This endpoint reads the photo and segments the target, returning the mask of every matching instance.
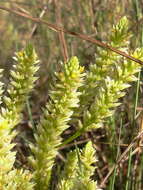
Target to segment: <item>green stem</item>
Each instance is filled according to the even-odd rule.
[[[84,128],[81,128],[81,129],[77,131],[70,137],[66,140],[60,145],[57,147],[61,147],[65,145],[66,145],[74,140],[78,137],[82,135],[84,132],[85,131]]]
[[[34,123],[32,114],[31,109],[29,102],[29,99],[27,97],[26,104],[28,113],[30,121],[31,124],[33,129],[34,129]]]

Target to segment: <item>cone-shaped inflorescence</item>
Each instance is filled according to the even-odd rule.
[[[36,78],[35,74],[39,68],[40,67],[36,64],[40,61],[37,58],[37,53],[36,55],[35,51],[31,45],[28,45],[25,50],[18,52],[14,58],[18,64],[14,65],[14,69],[15,70],[11,71],[11,75],[10,84],[7,91],[8,91],[8,96],[5,96],[4,98],[4,102],[6,106],[6,109],[2,109],[2,116],[8,120],[8,121],[12,128],[13,127],[20,121],[21,117],[21,112],[25,104],[25,102],[28,96],[30,91],[33,89],[34,85],[34,83],[37,79],[37,76]]]
[[[17,189],[23,189],[22,186],[23,181],[25,180],[25,184],[29,184],[29,189],[32,189],[29,180],[31,179],[27,176],[30,175],[26,172],[13,170],[13,165],[15,161],[15,155],[16,153],[12,150],[14,146],[14,143],[12,143],[13,138],[15,137],[16,133],[14,130],[12,130],[15,125],[20,121],[21,117],[21,112],[24,106],[25,102],[26,99],[30,91],[33,89],[35,80],[36,80],[35,74],[38,69],[37,62],[38,62],[37,57],[37,56],[34,50],[31,46],[27,46],[26,49],[17,53],[15,58],[18,62],[15,66],[15,71],[11,71],[11,76],[10,85],[8,89],[8,96],[4,98],[5,108],[2,108],[0,116],[0,189],[7,190],[14,188]],[[2,92],[2,86],[0,82],[0,92]],[[9,182],[8,179],[12,179]],[[17,187],[16,184],[20,184]],[[10,176],[15,176],[16,177],[12,177]],[[18,176],[19,173],[19,178]]]
[[[35,171],[35,181],[37,190],[47,190],[49,183],[51,175],[51,170],[53,166],[55,158],[57,154],[57,147],[61,142],[62,140],[60,136],[69,126],[67,124],[71,117],[73,113],[73,108],[78,107],[79,98],[80,92],[79,94],[78,89],[83,83],[83,76],[85,75],[83,72],[83,67],[80,67],[77,57],[72,57],[69,61],[62,66],[62,71],[55,74],[57,79],[51,90],[50,95],[50,99],[47,104],[42,117],[41,118],[40,123],[37,128],[37,132],[35,136],[37,146],[31,147],[34,155],[33,164]]]
[[[124,90],[129,87],[130,87],[130,82],[137,80],[135,76],[136,73],[140,71],[141,67],[139,64],[132,61],[126,60],[121,64],[116,66],[116,70],[117,74],[116,77],[112,78],[113,77],[106,76],[103,83],[102,84],[99,88],[98,94],[96,95],[94,100],[89,110],[85,112],[84,116],[83,127],[85,130],[89,130],[95,128],[100,127],[105,119],[113,114],[113,108],[114,108],[120,104],[119,99],[119,98],[124,96],[125,94]],[[134,52],[133,56],[139,59],[143,58],[143,49],[138,49]]]
[[[68,155],[66,164],[62,174],[62,178],[59,184],[58,190],[75,190],[73,189],[80,190],[100,190],[97,185],[97,182],[92,180],[91,178],[94,173],[96,167],[92,165],[96,163],[97,161],[95,155],[95,151],[93,147],[91,142],[90,142],[86,144],[85,148],[81,151],[77,149],[77,151],[70,152]]]
[[[102,48],[98,48],[98,55],[96,55],[96,63],[90,65],[85,82],[85,86],[81,88],[82,94],[80,98],[80,101],[81,105],[78,109],[78,113],[83,113],[84,110],[89,108],[95,97],[98,93],[99,92],[99,88],[103,85],[105,78],[108,76],[112,78],[116,77],[117,74],[116,71],[117,70],[116,65],[120,64],[121,66],[122,62],[122,57],[116,53],[112,51],[103,49]],[[109,36],[109,41],[110,45],[117,48],[122,51],[127,52],[129,41],[130,36],[131,36],[128,31],[128,21],[126,17],[124,17],[116,24],[118,25],[113,26],[113,30],[112,30],[110,35]]]

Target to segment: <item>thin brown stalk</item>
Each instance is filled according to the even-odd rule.
[[[65,63],[68,59],[68,54],[66,42],[65,38],[64,33],[65,32],[61,31],[59,32],[58,33],[59,39],[61,47],[61,49],[64,59]],[[61,10],[61,6],[60,1],[54,0],[55,8],[56,23],[58,26],[62,26]]]
[[[38,26],[37,22],[35,25],[34,23],[34,25],[31,32],[29,36],[29,39],[31,39],[35,32]],[[40,20],[45,14],[47,9],[47,6],[44,6],[39,16]]]
[[[68,54],[66,42],[65,38],[64,33],[65,32],[61,31],[59,33],[58,31],[59,41],[60,41],[61,49],[64,59],[65,63],[68,59]],[[61,6],[60,1],[54,0],[55,9],[56,23],[57,25],[61,27],[62,25],[61,10]]]

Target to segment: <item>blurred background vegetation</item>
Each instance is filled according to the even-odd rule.
[[[32,120],[37,121],[41,112],[40,107],[45,104],[48,97],[48,90],[52,80],[53,72],[60,69],[59,62],[65,60],[65,54],[62,47],[62,41],[64,41],[66,49],[66,56],[70,57],[74,55],[78,56],[81,63],[88,69],[89,64],[94,64],[97,51],[97,46],[77,38],[78,37],[72,37],[66,34],[60,34],[50,29],[46,25],[36,24],[26,19],[11,14],[4,11],[0,10],[0,65],[4,70],[4,75],[5,87],[8,84],[9,72],[12,67],[14,53],[24,47],[30,41],[35,47],[40,59],[41,65],[39,73],[39,79],[36,85],[36,88],[31,97],[27,102],[27,106],[24,112],[24,122],[17,128],[21,131],[21,136],[16,139],[20,145],[16,147],[19,152],[17,166],[27,164],[26,157],[28,153],[27,149],[27,145],[25,141],[25,136],[32,137],[31,128]],[[71,31],[78,32],[99,40],[106,42],[114,24],[116,24],[122,16],[127,16],[130,22],[130,27],[129,32],[132,32],[132,37],[130,43],[131,50],[143,46],[143,0],[54,0],[0,0],[0,5],[32,15],[34,17],[38,17],[62,27]],[[132,140],[142,129],[143,92],[142,71],[138,76],[138,80],[127,92],[126,97],[121,100],[123,103],[116,111],[114,117],[108,119],[104,128],[91,133],[86,134],[82,137],[78,138],[76,142],[81,146],[91,137],[97,150],[98,162],[98,167],[95,176],[99,184],[102,183],[105,177],[121,155],[132,141]],[[105,189],[110,190],[143,190],[143,156],[141,143],[139,141],[127,157],[120,164],[117,170],[114,170],[106,182]],[[64,156],[64,151],[70,150],[70,146],[66,146],[61,154],[58,158],[60,162]],[[73,133],[72,129],[66,132],[65,136]]]

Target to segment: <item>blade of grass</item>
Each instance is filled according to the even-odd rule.
[[[125,190],[131,190],[130,187],[130,177],[131,167],[132,157],[131,153],[132,155],[132,149],[131,147],[129,154],[128,166],[127,177],[126,185]]]
[[[140,71],[138,74],[138,78],[136,88],[136,93],[134,107],[133,122],[133,127],[135,127],[135,120],[137,112],[137,108],[139,96],[139,92],[140,80]],[[129,179],[131,171],[132,156],[132,152],[133,150],[131,147],[129,154],[128,168],[127,175],[127,179],[126,186],[125,190],[130,190],[130,184]]]
[[[33,129],[34,129],[34,123],[31,109],[29,101],[29,99],[26,100],[26,105],[28,113],[29,119],[30,119],[30,123]]]
[[[118,159],[120,154],[120,149],[121,137],[121,133],[123,125],[122,118],[120,120],[120,128],[118,142],[117,152],[116,161],[116,163]],[[114,190],[115,183],[117,171],[117,168],[115,168],[114,171],[111,183],[111,188],[109,189]]]

